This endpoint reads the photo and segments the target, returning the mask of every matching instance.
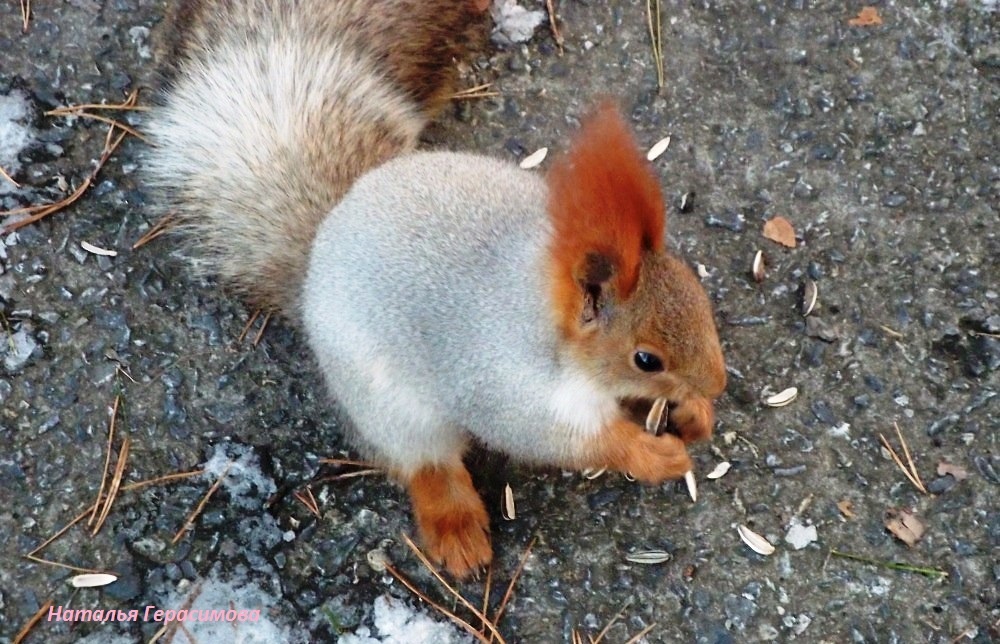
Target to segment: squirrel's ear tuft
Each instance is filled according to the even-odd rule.
[[[605,259],[612,278],[606,287],[611,287],[619,300],[629,297],[636,286],[643,252],[662,250],[664,230],[664,203],[658,179],[638,147],[628,127],[614,105],[609,101],[602,104],[586,119],[568,151],[553,166],[546,178],[549,190],[548,210],[553,226],[550,252],[559,309],[572,308],[566,298],[574,291],[581,297],[580,288],[593,281],[585,277],[596,255]],[[564,317],[571,310],[559,310]]]

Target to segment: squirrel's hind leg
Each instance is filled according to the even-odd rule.
[[[452,463],[423,466],[403,479],[411,498],[414,516],[425,551],[431,560],[443,565],[455,578],[464,578],[488,564],[492,558],[489,531],[489,518],[482,500],[474,487],[469,473],[458,456]]]

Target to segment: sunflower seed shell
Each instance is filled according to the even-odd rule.
[[[504,501],[502,511],[503,518],[507,520],[512,520],[516,519],[516,510],[513,491],[510,485],[506,483],[504,491]]]
[[[797,398],[798,392],[797,387],[790,387],[776,394],[770,396],[765,399],[765,405],[772,407],[782,407],[788,405]]]
[[[114,575],[105,573],[89,573],[72,576],[69,580],[70,585],[77,588],[86,588],[106,586],[117,581],[118,577]]]
[[[729,471],[731,467],[731,463],[727,461],[719,462],[715,467],[710,473],[706,475],[706,478],[712,480],[718,479],[725,475]]]
[[[653,161],[663,154],[669,146],[672,138],[668,135],[659,141],[650,148],[647,154],[647,158],[649,161]]]
[[[539,166],[543,162],[547,155],[548,149],[547,147],[543,147],[526,157],[520,162],[519,167],[522,169],[532,169]]]
[[[811,280],[807,280],[805,284],[802,305],[802,316],[808,316],[814,309],[818,299],[818,287],[815,281]]]
[[[114,257],[118,255],[117,251],[99,247],[86,241],[81,241],[80,245],[82,249],[93,254],[110,257]]]
[[[773,554],[775,550],[774,546],[767,541],[764,537],[754,532],[744,525],[739,525],[737,529],[740,536],[744,543],[756,553],[767,556]]]
[[[653,565],[666,562],[672,558],[670,554],[665,551],[659,550],[650,550],[648,551],[641,551],[629,554],[624,558],[628,561],[632,563],[647,565]]]
[[[693,502],[697,502],[697,488],[696,479],[693,471],[689,471],[684,474],[684,480],[686,484],[689,494]]]
[[[765,265],[762,251],[758,250],[755,255],[752,265],[752,276],[756,282],[762,282],[765,277]]]
[[[668,408],[668,401],[664,398],[658,398],[653,403],[646,417],[645,426],[648,433],[659,436],[664,429],[667,423],[668,416],[667,412]]]

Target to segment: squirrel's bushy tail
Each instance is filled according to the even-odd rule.
[[[157,108],[146,127],[155,145],[146,159],[147,176],[167,211],[175,213],[186,232],[192,255],[198,266],[244,293],[255,305],[278,309],[297,319],[300,293],[317,227],[360,174],[414,147],[426,120],[453,92],[455,61],[476,45],[483,20],[471,1],[445,0],[183,0],[178,7],[167,52],[172,70],[163,105]]]

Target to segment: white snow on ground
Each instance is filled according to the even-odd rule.
[[[538,10],[530,11],[519,5],[516,0],[494,0],[491,12],[494,23],[493,39],[501,44],[506,45],[525,42],[531,38],[535,29],[546,20],[546,13]]]
[[[386,596],[379,596],[374,603],[374,628],[359,627],[354,634],[342,635],[338,641],[339,644],[463,644],[474,641],[469,635],[450,622],[437,621],[421,610],[415,609],[405,602]]]
[[[30,106],[27,98],[21,92],[13,91],[6,95],[0,95],[0,165],[9,175],[13,175],[21,168],[17,158],[20,152],[30,144],[34,137],[32,129],[26,124],[30,114]],[[15,186],[4,178],[0,178],[0,195],[16,190]]]
[[[303,641],[304,634],[296,635],[292,627],[281,624],[272,617],[269,609],[277,602],[276,598],[255,584],[244,579],[240,580],[238,575],[232,579],[225,579],[214,573],[203,580],[184,584],[183,588],[176,589],[158,604],[157,608],[165,610],[215,611],[232,609],[236,611],[259,611],[256,621],[195,621],[189,617],[183,623],[186,630],[199,642],[212,642],[240,644],[289,644]]]
[[[232,502],[240,508],[251,510],[261,509],[263,501],[276,492],[277,488],[273,480],[261,470],[258,458],[251,447],[230,443],[221,443],[216,445],[211,457],[204,465],[206,479],[213,482],[226,473],[222,486],[229,494]]]

